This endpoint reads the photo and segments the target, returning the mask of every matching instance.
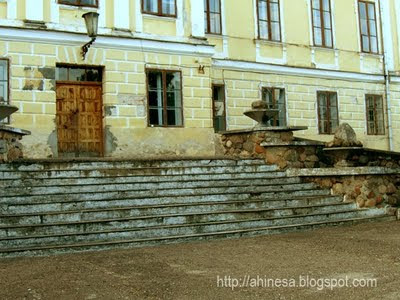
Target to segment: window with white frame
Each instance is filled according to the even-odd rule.
[[[280,17],[279,4],[279,0],[257,0],[258,24],[258,38],[273,41],[281,41],[281,30]]]
[[[205,14],[204,12],[205,24],[205,31],[206,33],[217,34],[221,34],[222,23],[221,18],[221,0],[204,0],[204,6]]]
[[[314,45],[324,47],[331,48],[333,47],[332,28],[331,2],[330,0],[312,0],[312,15],[313,33]]]
[[[375,3],[373,2],[358,0],[359,16],[360,31],[361,43],[361,48],[362,52],[378,54],[378,40],[376,14]]]
[[[159,16],[176,17],[176,0],[142,0],[142,12],[148,14],[158,15]]]

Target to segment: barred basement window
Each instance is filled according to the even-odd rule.
[[[258,24],[258,35],[259,39],[264,39],[274,41],[281,41],[280,17],[279,6],[279,0],[257,0]]]
[[[312,17],[313,31],[314,45],[317,46],[332,48],[333,47],[332,36],[332,26],[331,7],[330,0],[312,0]]]
[[[0,104],[8,104],[9,102],[9,74],[8,70],[9,66],[8,64],[8,60],[4,59],[0,59]],[[1,123],[9,123],[9,118],[8,118],[1,121],[0,122]]]
[[[268,88],[264,87],[263,89],[262,87],[262,100],[266,101],[268,105],[268,108],[273,109],[279,109],[279,115],[271,121],[271,125],[274,126],[286,126],[286,116],[285,93],[285,89],[281,88]]]
[[[60,4],[63,4],[79,6],[97,7],[98,7],[98,0],[58,0],[59,5]]]
[[[317,92],[318,107],[318,111],[319,133],[322,134],[333,134],[338,126],[339,122],[338,110],[337,97],[337,92]]]
[[[205,10],[204,14],[205,20],[205,31],[206,33],[217,34],[221,34],[221,27],[222,29],[221,20],[221,5],[220,0],[204,0],[204,4]]]
[[[176,17],[176,0],[142,0],[142,13],[151,14],[159,16]],[[195,1],[199,1],[201,0],[197,0]]]
[[[149,69],[146,70],[147,78],[148,100],[148,124],[152,127],[158,126],[165,127],[167,126],[178,127],[183,125],[182,93],[181,80],[181,73],[177,71],[155,70]]]
[[[362,52],[371,53],[378,53],[378,44],[377,31],[376,18],[375,3],[364,1],[358,0],[359,12],[359,20],[360,28],[361,44]]]
[[[224,85],[214,85],[212,86],[213,98],[213,121],[215,132],[226,131],[226,118],[225,97],[225,89]]]
[[[378,95],[366,95],[366,111],[367,117],[366,115],[367,125],[367,135],[385,135],[384,120],[384,114],[383,101],[382,96]]]

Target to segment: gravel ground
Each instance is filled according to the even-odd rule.
[[[0,260],[0,299],[179,299],[364,299],[400,299],[400,222],[387,222],[365,224],[349,227],[335,227],[306,232],[232,240],[193,243],[134,249],[62,255],[47,257],[4,259]],[[377,287],[344,287],[330,288],[329,284],[344,284],[345,280],[350,284],[372,284],[376,283]],[[314,287],[285,287],[285,285],[308,283]]]

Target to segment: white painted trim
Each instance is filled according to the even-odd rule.
[[[135,7],[135,13],[136,25],[135,32],[141,33],[142,31],[143,33],[143,18],[141,10],[141,0],[136,0]]]
[[[253,0],[253,8],[254,24],[255,34],[254,38],[257,39],[258,39],[258,29],[259,31],[258,24],[258,19],[257,8],[258,0]]]
[[[400,24],[400,1],[395,1],[395,10],[396,16],[397,30],[398,50],[398,57],[400,57]]]
[[[176,15],[177,13],[176,22],[176,36],[180,37],[184,36],[184,7],[183,0],[176,0],[177,2],[177,10]]]
[[[191,35],[194,37],[205,37],[205,31],[204,12],[205,8],[204,7],[204,1],[192,0],[191,1]]]
[[[308,9],[309,16],[308,20],[309,28],[309,34],[310,42],[309,44],[311,47],[314,46],[313,39],[314,31],[313,33],[312,18],[313,18],[311,0],[306,0],[306,6],[308,7],[307,11]]]
[[[400,84],[400,76],[390,76],[390,83]]]
[[[356,21],[356,28],[357,32],[356,33],[357,35],[358,47],[360,53],[362,50],[361,46],[360,33],[360,24],[359,20],[360,20],[359,16],[358,1],[359,0],[354,0],[354,5]]]
[[[57,0],[51,0],[50,5],[50,19],[52,23],[58,24],[60,21],[59,10],[59,6],[57,2]]]
[[[29,20],[39,21],[43,21],[44,17],[44,13],[43,0],[26,0],[26,4],[25,2],[26,8],[26,19]]]
[[[335,13],[335,0],[331,0],[331,20],[332,34],[332,38],[333,48],[336,48],[336,30]]]
[[[102,28],[106,27],[106,0],[99,0],[99,27]]]
[[[311,49],[311,61],[314,65],[316,68],[320,69],[339,70],[339,50],[335,49],[320,47],[316,47],[312,46]],[[330,52],[334,52],[334,56],[335,56],[334,60],[335,60],[334,64],[326,64],[318,63],[316,60],[316,56],[315,52],[317,51],[323,51]]]
[[[222,35],[225,36],[227,35],[227,28],[226,15],[226,11],[225,0],[221,0],[221,17]],[[200,0],[196,0],[198,1]]]
[[[256,47],[256,62],[262,63],[273,64],[279,64],[283,65],[287,64],[287,47],[283,44],[279,42],[273,42],[262,40],[257,40],[255,41]],[[265,57],[260,54],[260,48],[264,46],[267,47],[272,47],[268,45],[274,45],[275,47],[279,46],[282,47],[282,58],[275,58]]]
[[[129,29],[130,27],[130,1],[128,0],[119,0],[116,2],[114,2],[114,27],[118,29]]]
[[[8,0],[7,3],[7,19],[9,19],[13,20],[17,18],[17,0]]]
[[[329,70],[323,70],[294,67],[261,63],[248,62],[229,60],[223,60],[213,59],[213,67],[233,70],[253,72],[258,72],[272,74],[296,76],[338,80],[351,81],[367,82],[380,83],[384,83],[384,76],[382,75],[366,74],[350,72],[345,72]]]
[[[280,19],[281,37],[281,41],[282,43],[286,43],[286,33],[285,29],[284,6],[284,0],[280,0],[279,6],[280,8]]]
[[[96,48],[115,49],[148,52],[164,53],[168,54],[183,55],[210,57],[214,54],[214,47],[207,45],[184,43],[168,41],[159,41],[125,37],[99,36],[92,47]],[[86,34],[76,34],[63,32],[59,32],[39,30],[26,30],[6,28],[0,28],[0,39],[4,41],[19,41],[62,45],[77,46],[82,46],[88,39]]]
[[[391,15],[388,1],[379,1],[380,7],[380,15],[383,17],[381,18],[384,40],[383,38],[385,57],[388,71],[393,71],[394,69],[394,59],[393,40],[391,24],[392,24]],[[377,25],[378,26],[379,22]]]

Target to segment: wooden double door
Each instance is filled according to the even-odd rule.
[[[60,157],[84,157],[103,156],[103,120],[102,89],[101,83],[58,83],[56,89],[57,98],[56,111],[57,132],[58,142],[58,152]]]

